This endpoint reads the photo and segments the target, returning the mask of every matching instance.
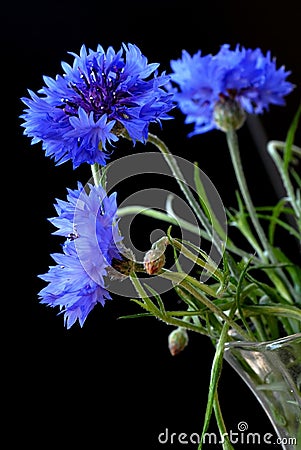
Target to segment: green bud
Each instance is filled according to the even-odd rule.
[[[223,97],[215,104],[214,111],[214,120],[216,124],[219,129],[225,132],[232,130],[236,130],[240,128],[244,123],[246,119],[246,113],[245,111],[238,102],[228,97]]]
[[[187,332],[184,328],[180,327],[178,327],[169,334],[168,339],[168,347],[172,356],[174,356],[180,353],[188,344],[188,336]]]

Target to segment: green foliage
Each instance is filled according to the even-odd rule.
[[[274,205],[257,208],[251,202],[241,165],[237,138],[233,131],[227,134],[227,139],[240,190],[236,191],[237,209],[229,208],[227,212],[229,236],[226,236],[224,227],[219,222],[210,203],[196,163],[194,177],[195,188],[198,198],[197,204],[188,187],[184,184],[180,169],[165,145],[152,136],[151,140],[164,155],[186,198],[201,223],[200,237],[213,242],[216,235],[223,243],[223,252],[221,262],[218,266],[205,250],[190,242],[173,237],[171,226],[167,231],[168,246],[172,248],[175,272],[162,268],[156,276],[169,280],[173,284],[172,304],[178,307],[168,308],[164,296],[160,295],[144,281],[140,281],[136,274],[132,274],[132,281],[141,299],[132,299],[147,312],[134,317],[155,317],[169,325],[208,336],[217,350],[212,365],[207,407],[202,435],[207,431],[213,410],[222,436],[225,435],[225,427],[218,401],[218,382],[221,375],[224,347],[225,343],[234,339],[257,342],[271,340],[294,333],[301,333],[301,272],[300,257],[297,263],[287,247],[287,240],[293,241],[301,254],[301,202],[300,197],[301,179],[296,168],[301,159],[301,150],[293,143],[301,112],[301,105],[293,119],[285,142],[271,141],[267,149],[277,168],[287,194]],[[195,228],[173,214],[172,217],[166,214],[164,220],[175,226],[179,226],[194,232]],[[180,254],[194,263],[194,270],[189,274],[184,273],[178,260]],[[239,245],[230,235],[234,227],[239,233]],[[146,215],[163,219],[155,211],[148,210]],[[231,443],[226,440],[223,448],[232,449]],[[206,283],[201,280],[200,275],[206,273]],[[203,448],[200,442],[199,449]]]

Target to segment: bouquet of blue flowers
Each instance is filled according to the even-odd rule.
[[[283,66],[279,68],[271,54],[238,45],[234,50],[223,44],[218,53],[202,55],[201,51],[191,55],[184,49],[180,59],[170,61],[171,71],[159,73],[159,63],[149,63],[138,47],[124,43],[117,52],[111,47],[105,50],[100,44],[95,51],[82,46],[79,55],[70,53],[74,63],[62,62],[63,74],[54,78],[44,76],[44,86],[36,93],[31,91],[21,100],[26,106],[22,115],[24,132],[34,145],[40,143],[47,157],[51,157],[56,165],[71,162],[74,170],[81,165],[91,166],[91,179],[77,182],[76,189],[67,189],[66,200],[57,199],[55,205],[56,216],[49,219],[56,230],[53,234],[63,237],[62,252],[51,254],[54,263],[45,274],[38,275],[46,284],[38,295],[41,303],[57,309],[68,329],[78,323],[82,327],[91,311],[99,302],[102,306],[116,294],[127,297],[138,305],[139,311],[130,317],[152,316],[173,327],[167,341],[171,354],[176,355],[187,347],[189,333],[196,332],[208,336],[216,349],[212,368],[207,407],[202,436],[206,433],[213,410],[222,436],[227,435],[219,406],[217,390],[226,343],[236,340],[255,343],[269,341],[301,333],[301,188],[300,167],[301,149],[294,142],[301,112],[300,104],[291,122],[286,141],[270,141],[266,149],[277,169],[287,195],[276,204],[258,208],[254,205],[249,191],[241,158],[237,132],[249,117],[266,113],[271,105],[285,105],[285,97],[296,87],[286,79],[291,75]],[[224,133],[237,182],[237,206],[225,209],[215,186],[199,167],[199,161],[190,161],[174,155],[163,140],[150,131],[151,126],[172,119],[176,109],[185,117],[184,123],[191,129],[188,138],[216,129]],[[118,192],[113,189],[118,182],[137,173],[152,173],[170,176],[177,184],[179,195],[166,194],[155,188],[143,194],[145,204],[118,205]],[[140,214],[166,223],[166,232],[155,240],[147,252],[138,254],[127,235],[130,231],[122,223],[130,214]],[[145,153],[132,152],[114,160],[113,154],[121,138],[133,149],[138,141],[145,145]],[[288,254],[285,236],[294,241],[298,256]],[[229,438],[223,441],[224,448],[232,448]],[[172,299],[177,299],[174,304],[168,297],[172,291]]]

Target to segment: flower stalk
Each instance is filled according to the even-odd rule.
[[[92,175],[94,182],[95,186],[99,186],[101,182],[101,180],[99,164],[95,163],[91,165],[91,169]]]
[[[240,155],[238,140],[236,130],[230,129],[226,132],[226,136],[231,158],[237,181],[247,209],[249,213],[252,222],[260,240],[265,253],[257,247],[260,252],[260,256],[263,261],[267,261],[267,256],[272,262],[276,262],[269,244],[264,231],[257,217],[256,211],[253,204],[249,191],[245,177]]]
[[[161,152],[170,168],[173,175],[177,181],[181,189],[190,205],[193,209],[198,219],[203,226],[206,232],[211,239],[215,246],[218,252],[221,254],[223,253],[223,245],[216,232],[210,224],[208,220],[187,184],[183,175],[178,165],[176,160],[164,142],[155,135],[150,133],[148,135],[148,141],[157,147],[160,152]]]
[[[232,163],[238,184],[251,220],[260,240],[263,250],[257,246],[258,251],[260,252],[259,257],[264,263],[269,261],[273,264],[277,264],[278,260],[274,255],[274,249],[270,244],[261,225],[250,195],[245,176],[241,160],[237,134],[235,130],[231,129],[226,132],[226,136]],[[290,284],[284,274],[279,268],[275,267],[275,271],[268,271],[268,275],[273,281],[286,300],[292,304],[292,300],[290,292],[294,292]]]
[[[208,397],[205,415],[203,428],[200,443],[198,450],[201,450],[203,447],[204,437],[209,425],[214,405],[217,406],[217,393],[218,383],[221,375],[223,362],[223,357],[224,353],[225,343],[229,341],[228,331],[229,332],[230,321],[225,321],[220,336],[215,346],[215,352],[211,369]],[[232,319],[235,313],[236,305],[233,305],[229,313],[229,319],[233,320]],[[221,424],[219,411],[217,408],[217,416],[219,420],[219,425],[221,426],[220,431],[223,432],[224,426],[223,421]]]

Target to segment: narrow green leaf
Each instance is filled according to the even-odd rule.
[[[283,210],[283,208],[285,205],[286,201],[285,199],[281,199],[275,206],[272,211],[272,215],[270,217],[270,221],[268,233],[269,237],[269,241],[271,244],[272,246],[274,243],[274,239],[276,227],[276,219],[278,219]]]
[[[287,135],[284,152],[284,169],[287,170],[291,161],[292,155],[292,146],[294,142],[295,135],[298,125],[301,112],[301,103],[294,117],[288,132]]]
[[[300,235],[296,229],[287,223],[277,217],[273,217],[260,214],[257,214],[257,217],[264,220],[269,220],[271,225],[273,221],[274,226],[278,225],[279,226],[287,231],[293,236],[298,239],[300,239]]]
[[[240,275],[237,286],[236,295],[235,294],[236,306],[237,310],[244,325],[249,334],[252,335],[252,332],[244,316],[243,311],[241,299],[242,299],[241,293],[244,285],[246,275],[248,271],[252,258],[251,256],[248,261],[246,263]]]
[[[131,319],[145,317],[153,317],[153,315],[149,313],[139,313],[135,314],[131,314],[123,316],[119,316],[118,319]],[[137,303],[135,299],[132,299],[132,301],[135,301]],[[141,303],[140,306],[142,306]]]
[[[205,189],[200,177],[200,171],[197,162],[194,162],[194,180],[196,188],[200,203],[203,208],[204,212],[208,218],[209,219],[211,220],[211,215],[210,204],[209,204]]]
[[[247,277],[261,289],[263,293],[264,293],[273,299],[277,302],[281,304],[286,304],[288,303],[286,299],[281,295],[279,293],[277,289],[270,286],[265,283],[261,282],[250,276],[249,272],[247,276]]]
[[[226,240],[227,238],[225,231],[218,220],[210,203],[203,183],[200,176],[200,172],[197,161],[194,164],[194,180],[196,188],[200,203],[203,209],[205,214],[212,224],[214,229],[221,239]]]
[[[293,169],[291,171],[292,175],[295,180],[297,184],[300,188],[301,190],[301,178],[299,174]]]
[[[156,299],[160,310],[162,314],[163,315],[167,314],[166,313],[165,307],[161,297],[151,286],[147,285],[144,286],[152,293],[152,294]]]
[[[218,392],[216,391],[214,402],[214,409],[216,420],[219,430],[222,441],[223,450],[235,450],[231,443],[230,438],[225,425],[220,405],[218,397]]]
[[[301,323],[301,309],[297,307],[290,305],[281,305],[274,303],[275,304],[263,305],[254,305],[244,306],[244,312],[247,316],[258,315],[275,316],[279,318],[284,317],[295,319]]]
[[[169,242],[173,249],[173,252],[175,264],[178,272],[182,272],[182,270],[181,265],[180,265],[176,246],[174,245],[174,241],[172,237],[171,236],[171,229],[172,227],[170,226],[167,231],[167,235]]]
[[[211,369],[208,398],[207,403],[202,433],[200,443],[197,450],[203,449],[204,437],[208,429],[210,423],[213,410],[214,402],[216,398],[216,395],[218,384],[222,370],[224,350],[225,343],[228,337],[229,324],[225,322],[222,329],[220,336],[215,348],[215,352]],[[236,305],[234,304],[231,309],[229,316],[232,320],[236,309]]]

